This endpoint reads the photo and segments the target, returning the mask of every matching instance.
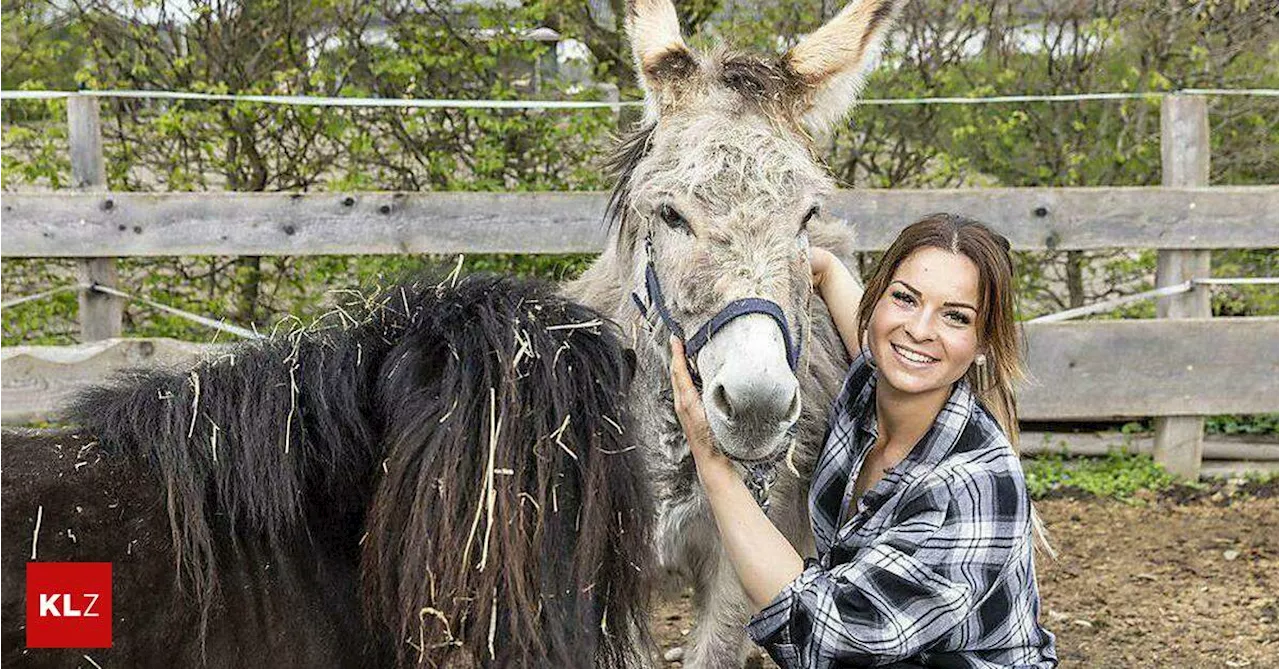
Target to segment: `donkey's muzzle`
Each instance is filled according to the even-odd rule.
[[[788,365],[783,352],[781,333],[771,320],[760,315],[751,315],[734,321],[706,347],[701,355],[705,386],[702,395],[709,423],[721,449],[726,455],[741,462],[756,462],[770,459],[785,448],[789,442],[789,432],[800,416],[801,402],[799,381]]]
[[[768,428],[791,426],[799,417],[801,404],[798,384],[793,376],[776,377],[737,375],[728,376],[721,374],[715,379],[707,390],[707,410],[717,412],[727,424],[737,424],[746,419]]]

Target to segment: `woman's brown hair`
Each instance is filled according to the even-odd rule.
[[[986,356],[987,364],[971,366],[966,375],[980,402],[993,414],[1008,436],[1016,452],[1018,447],[1017,405],[1013,390],[1014,383],[1025,376],[1022,364],[1021,345],[1015,314],[1012,259],[1008,240],[981,223],[963,216],[941,213],[928,216],[904,229],[881,259],[865,289],[858,311],[860,337],[864,340],[875,307],[888,288],[899,265],[916,250],[933,247],[964,255],[977,266],[979,274],[979,318],[978,341]]]

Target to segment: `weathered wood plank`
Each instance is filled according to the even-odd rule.
[[[1154,437],[1151,433],[1137,434],[1122,434],[1118,432],[1078,433],[1043,432],[1022,432],[1020,450],[1023,455],[1034,455],[1064,452],[1071,455],[1102,456],[1114,449],[1135,453],[1151,454],[1154,448]],[[1275,461],[1280,460],[1280,444],[1274,437],[1269,441],[1249,441],[1224,437],[1205,440],[1203,455],[1206,460],[1232,460]]]
[[[106,167],[101,130],[99,103],[97,98],[81,95],[72,95],[67,100],[68,139],[72,172],[73,188],[93,191],[106,190]]]
[[[1212,461],[1203,463],[1200,469],[1200,478],[1231,478],[1252,475],[1272,474],[1280,472],[1280,462],[1272,461],[1237,460],[1229,461]]]
[[[225,346],[192,343],[169,339],[109,339],[71,346],[21,346],[0,348],[0,419],[7,424],[56,418],[57,409],[75,390],[107,380],[114,371],[136,366],[153,365],[182,367]]]
[[[1210,172],[1210,144],[1207,101],[1203,96],[1172,95],[1162,99],[1161,125],[1162,185],[1168,187],[1208,187]],[[1201,416],[1158,416],[1155,421],[1155,440],[1154,459],[1171,472],[1192,480],[1198,477],[1202,457],[1204,422]],[[1157,259],[1156,286],[1163,287],[1210,276],[1211,251],[1189,247],[1184,249],[1159,250]],[[1157,318],[1208,318],[1212,316],[1209,288],[1201,285],[1186,293],[1160,297],[1156,303]]]
[[[281,255],[500,252],[556,253],[597,251],[604,245],[605,231],[600,219],[607,196],[600,194],[525,193],[515,194],[455,193],[406,194],[402,193],[299,194],[218,193],[214,194],[115,194],[97,198],[33,195],[4,197],[4,224],[0,231],[4,255],[18,256],[116,255],[121,256],[222,254],[229,255]]]
[[[0,243],[4,257],[48,257],[198,255],[281,255],[517,252],[522,253],[599,252],[607,236],[601,221],[608,195],[601,193],[219,193],[5,194]],[[1124,247],[1153,248],[1257,248],[1278,246],[1280,186],[1181,189],[1139,188],[912,190],[854,190],[838,192],[826,206],[830,215],[856,224],[858,250],[883,250],[902,227],[926,214],[941,211],[959,212],[987,222],[1006,234],[1016,248],[1076,250]]]
[[[1154,417],[1153,424],[1156,433],[1153,460],[1170,472],[1187,479],[1197,478],[1203,458],[1204,438],[1204,416],[1181,416],[1163,415]]]
[[[1029,365],[1034,381],[1018,390],[1022,417],[1027,420],[1070,420],[1147,416],[1277,412],[1280,321],[1273,318],[1170,321],[1103,321],[1027,325]],[[168,364],[187,364],[206,349],[203,345],[163,340],[122,340],[70,347],[16,347],[0,349],[3,421],[11,422],[51,416],[56,403],[74,388],[102,380],[112,369],[153,360]]]
[[[78,315],[80,326],[80,342],[90,342],[120,337],[123,330],[123,314],[124,300],[98,291],[83,289],[78,293]],[[96,284],[118,289],[119,285],[116,261],[112,258],[82,258],[77,260],[78,266],[77,271],[78,279],[82,285]]]
[[[858,250],[884,250],[902,227],[932,212],[958,213],[981,220],[1007,236],[1015,250],[1088,250],[1112,248],[1258,248],[1276,246],[1280,212],[1277,202],[1280,188],[1267,186],[1182,189],[1148,188],[1029,188],[941,190],[853,190],[840,192],[826,209],[845,220],[865,223],[858,228]]]
[[[1280,356],[1280,322],[1275,318],[1222,318],[1178,320],[1125,320],[1027,324],[1028,367],[1033,381],[1018,390],[1020,415],[1027,420],[1074,420],[1152,416],[1191,416],[1227,413],[1261,413],[1278,411]]]
[[[83,95],[73,95],[67,99],[67,121],[73,186],[82,192],[100,194],[107,190],[106,165],[104,156],[98,99]],[[122,333],[123,299],[85,289],[80,291],[78,302],[78,317],[80,325],[80,341],[87,342],[117,337]],[[91,257],[81,259],[77,265],[81,284],[99,284],[119,289],[115,258]]]
[[[1161,288],[1181,284],[1187,281],[1211,277],[1211,252],[1207,250],[1160,250],[1157,255],[1156,276],[1156,287]],[[1212,315],[1209,286],[1199,285],[1188,292],[1156,298],[1156,310],[1157,318],[1206,318]]]

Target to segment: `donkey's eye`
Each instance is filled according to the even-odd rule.
[[[686,219],[672,206],[668,204],[664,204],[659,207],[658,213],[663,222],[673,229],[680,230],[688,233],[692,233],[692,228]]]
[[[819,213],[819,207],[816,205],[811,207],[802,220],[800,225],[800,229],[802,232],[806,231],[810,221],[816,217]]]

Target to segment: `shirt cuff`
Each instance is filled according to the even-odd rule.
[[[789,625],[792,615],[796,594],[817,578],[821,568],[816,559],[805,558],[805,570],[791,582],[787,584],[775,598],[759,612],[752,617],[746,626],[746,630],[751,639],[760,646],[766,646],[782,643],[790,643]]]

